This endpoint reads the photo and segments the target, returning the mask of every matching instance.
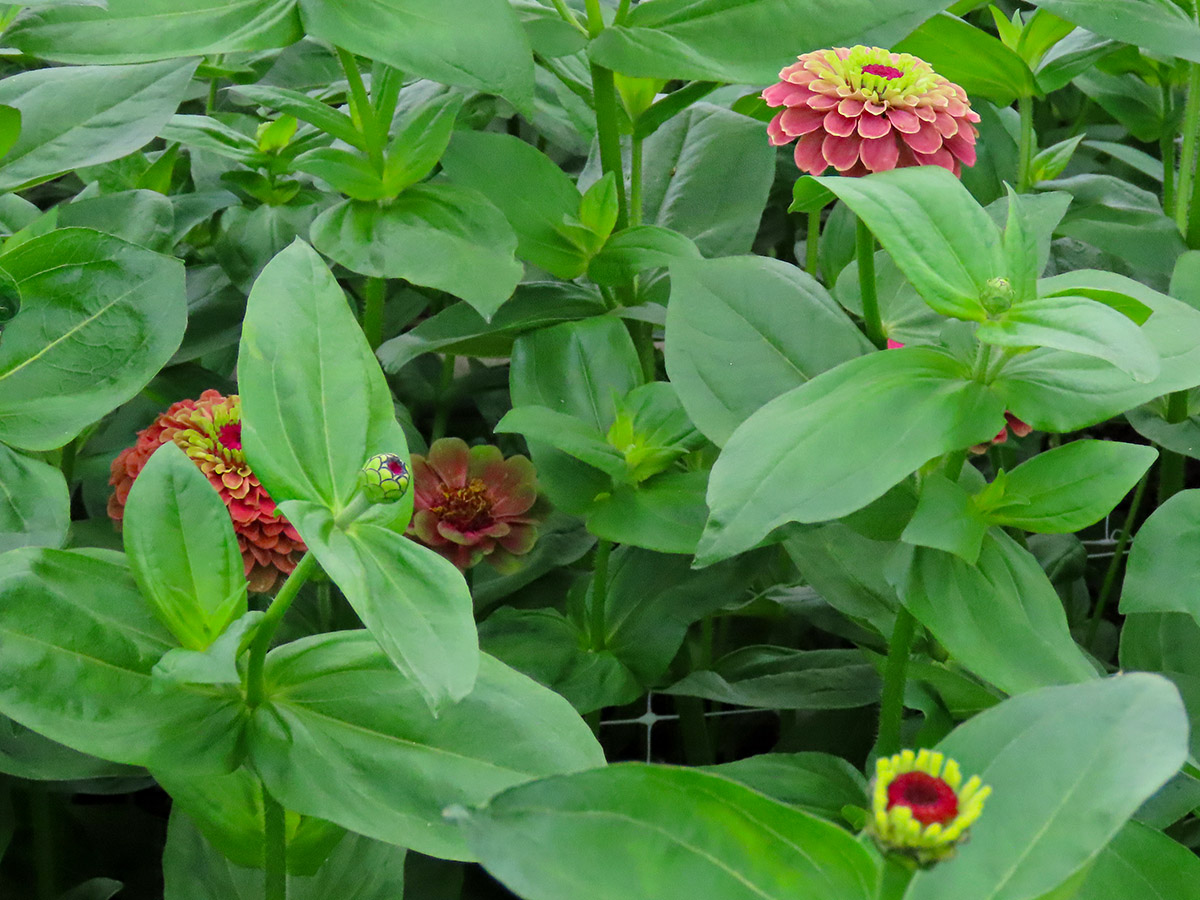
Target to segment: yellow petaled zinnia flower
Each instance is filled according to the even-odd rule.
[[[896,755],[877,759],[873,789],[873,812],[867,828],[883,850],[906,854],[925,867],[952,857],[971,826],[979,817],[992,788],[983,785],[979,776],[972,776],[965,784],[958,763],[945,758],[944,754],[926,749],[915,752],[907,749]]]

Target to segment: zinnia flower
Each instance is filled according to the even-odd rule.
[[[867,829],[883,850],[907,855],[924,867],[952,857],[971,826],[980,816],[991,788],[983,785],[979,776],[972,776],[964,786],[959,764],[940,753],[923,749],[916,753],[909,749],[890,757],[877,759],[873,789],[873,811]]]
[[[180,447],[207,477],[228,508],[243,559],[250,590],[262,592],[272,589],[280,573],[289,574],[306,547],[293,526],[277,513],[275,505],[247,464],[242,450],[240,400],[236,394],[227,397],[214,390],[206,390],[198,400],[179,400],[138,435],[135,445],[122,451],[112,462],[110,484],[116,488],[108,503],[108,514],[119,525],[131,486],[155,450],[169,441]]]
[[[803,171],[818,176],[832,165],[841,175],[857,176],[909,166],[938,165],[960,175],[961,165],[973,166],[976,159],[975,144],[980,116],[971,109],[965,90],[934,72],[929,64],[914,56],[861,46],[820,50],[804,54],[780,72],[780,82],[764,90],[761,95],[770,107],[786,107],[771,120],[767,130],[772,145],[780,146],[799,138],[795,151],[796,166]]]
[[[515,557],[528,553],[536,542],[538,517],[533,509],[538,497],[535,468],[524,455],[504,458],[499,448],[490,445],[470,447],[459,438],[443,438],[434,442],[427,457],[416,454],[411,456],[414,485],[414,515],[407,534],[442,555],[464,571],[485,558],[501,570],[514,566]]]

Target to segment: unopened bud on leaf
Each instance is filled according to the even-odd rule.
[[[1009,281],[1004,278],[996,277],[989,280],[981,293],[980,300],[985,310],[991,315],[997,315],[1005,312],[1010,309],[1015,298],[1015,293]]]
[[[360,472],[359,481],[364,496],[372,503],[392,503],[400,500],[408,490],[410,483],[410,475],[407,465],[395,454],[385,453],[375,455],[368,460]]]

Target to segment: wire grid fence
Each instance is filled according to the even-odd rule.
[[[654,762],[654,742],[655,726],[661,723],[677,723],[681,717],[675,713],[661,713],[654,709],[655,692],[650,692],[646,695],[644,710],[639,716],[601,720],[600,727],[606,729],[630,726],[644,728],[645,762]],[[1120,525],[1111,514],[1105,517],[1101,536],[1082,541],[1089,560],[1112,559],[1121,536]],[[737,708],[705,711],[705,719],[711,718],[757,715],[772,711],[755,708]],[[1132,545],[1132,541],[1128,541],[1124,550],[1127,555]]]

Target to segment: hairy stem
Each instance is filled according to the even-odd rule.
[[[898,608],[885,666],[879,725],[879,733],[876,749],[879,756],[892,755],[900,750],[901,728],[904,705],[904,697],[910,654],[916,628],[916,620],[906,608],[902,606]]]
[[[246,678],[246,704],[251,708],[258,706],[264,697],[264,681],[263,674],[265,658],[270,647],[271,641],[283,618],[299,591],[316,567],[316,557],[309,550],[302,558],[272,601],[260,623],[250,647]]]
[[[867,225],[859,218],[856,225],[856,236],[857,258],[865,328],[868,339],[878,348],[882,349],[887,345],[882,327],[878,302],[874,260],[875,252],[875,240]]]

